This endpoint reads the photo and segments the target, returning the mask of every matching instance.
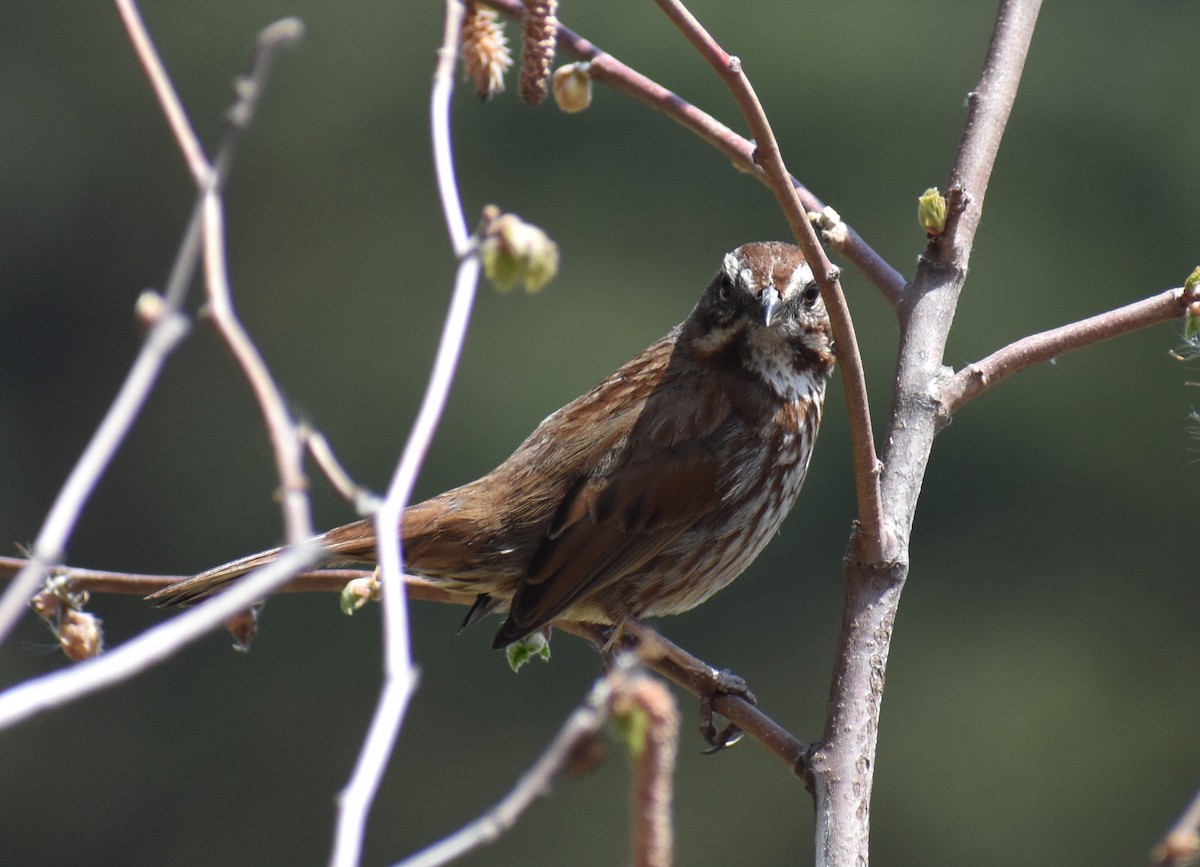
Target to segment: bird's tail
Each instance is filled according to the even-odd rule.
[[[243,575],[278,558],[284,549],[278,547],[242,557],[200,573],[190,578],[164,588],[145,597],[157,607],[169,607],[191,605],[222,591],[232,582]],[[326,561],[334,560],[343,562],[374,561],[374,536],[369,521],[359,521],[318,536],[313,540],[327,550]]]
[[[191,605],[219,592],[236,579],[246,573],[275,560],[284,549],[275,548],[237,559],[197,574],[191,578],[166,587],[145,597],[158,608]]]

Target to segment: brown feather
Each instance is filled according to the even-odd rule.
[[[819,423],[825,382],[834,362],[830,326],[799,249],[780,243],[747,244],[730,254],[688,319],[591,390],[546,418],[507,460],[486,476],[406,509],[401,525],[407,569],[451,589],[478,595],[467,624],[495,609],[509,609],[495,646],[505,645],[560,619],[619,625],[627,619],[683,611],[706,599],[738,575],[774,533],[800,490]],[[278,548],[218,567],[151,596],[159,604],[189,603],[218,590],[239,575],[277,556]],[[375,561],[373,526],[360,520],[319,536],[332,561]]]

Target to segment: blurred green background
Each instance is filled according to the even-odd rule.
[[[937,441],[914,531],[913,566],[890,658],[873,806],[873,852],[881,865],[1139,864],[1199,783],[1200,623],[1190,496],[1200,475],[1185,421],[1200,373],[1167,357],[1182,329],[1172,324],[1095,348],[1019,376],[967,408]],[[301,48],[283,57],[228,186],[230,268],[238,308],[298,413],[320,426],[359,480],[381,490],[410,426],[446,306],[453,267],[430,170],[426,100],[442,4],[289,0],[181,5],[154,0],[143,11],[198,130],[210,144],[256,30],[282,15],[300,15],[309,29]],[[348,777],[380,683],[377,610],[347,620],[331,598],[293,596],[272,602],[253,653],[240,656],[217,634],[136,680],[0,733],[0,840],[6,864],[318,864],[329,852],[335,794]],[[140,289],[162,285],[193,199],[189,179],[111,5],[0,4],[0,532],[7,546],[30,540],[140,345],[130,311]],[[430,495],[490,470],[549,412],[587,388],[684,316],[728,248],[788,234],[769,194],[675,124],[603,88],[582,116],[526,107],[512,94],[482,105],[460,88],[454,115],[460,184],[470,213],[492,201],[548,228],[562,248],[561,276],[538,298],[481,291],[459,377],[417,493]],[[1015,338],[1178,285],[1200,258],[1200,104],[1193,60],[1200,6],[1179,0],[1142,5],[1080,0],[1047,4],[989,195],[947,361],[958,367]],[[908,276],[922,247],[915,196],[945,180],[991,28],[992,3],[736,3],[696,0],[692,8],[745,64],[771,116],[790,168]],[[203,322],[175,357],[72,537],[69,562],[98,568],[189,573],[279,540],[269,451],[247,388]],[[455,636],[460,610],[414,605],[414,652],[424,675],[373,813],[364,864],[385,864],[448,833],[493,803],[529,764],[599,671],[594,651],[561,635],[552,662],[511,675],[484,628]],[[854,510],[841,388],[835,382],[806,490],[780,536],[741,580],[703,608],[658,625],[705,660],[745,675],[769,713],[806,741],[820,735],[840,599],[840,564]],[[756,744],[702,758],[691,699],[680,697],[685,722],[677,778],[678,864],[802,864],[811,861],[811,801],[800,785]],[[464,864],[626,864],[628,762],[617,752],[587,780],[562,782],[501,841]],[[564,3],[564,22],[740,130],[731,98],[651,3]],[[859,275],[845,273],[879,425],[886,419],[896,332],[889,309]],[[65,664],[31,618],[0,651],[0,684],[10,685]],[[111,645],[162,619],[135,599],[96,598]],[[349,520],[350,510],[316,484],[320,525]]]

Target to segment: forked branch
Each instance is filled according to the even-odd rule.
[[[1039,6],[1038,0],[1002,0],[978,85],[970,99],[969,117],[950,179],[953,206],[945,233],[931,242],[899,306],[901,333],[894,398],[881,479],[882,504],[890,532],[882,558],[847,562],[845,607],[837,646],[824,737],[811,754],[811,776],[817,807],[816,862],[825,867],[868,863],[871,795],[886,666],[901,592],[908,573],[908,540],[934,437],[939,429],[937,407],[929,395],[943,373],[941,361],[963,283],[987,185],[1023,69]]]
[[[186,116],[156,54],[132,0],[120,0],[119,7],[138,53],[168,116],[198,187],[198,197],[161,301],[146,306],[156,308],[145,343],[114,400],[61,489],[32,546],[30,564],[12,581],[0,602],[0,642],[7,635],[54,564],[61,559],[64,547],[84,506],[137,417],[171,351],[188,331],[188,322],[180,310],[198,261],[207,197],[218,192],[231,164],[233,150],[252,113],[279,48],[299,38],[299,24],[290,18],[269,27],[260,35],[246,89],[235,104],[238,116],[223,139],[213,163],[206,171],[198,166],[204,157],[186,121]]]

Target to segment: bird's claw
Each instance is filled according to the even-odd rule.
[[[756,698],[749,689],[744,679],[726,670],[714,671],[711,689],[700,697],[699,718],[699,730],[702,737],[709,746],[701,754],[710,755],[733,746],[739,742],[744,736],[742,729],[731,722],[718,731],[714,722],[713,700],[719,695],[736,695],[751,704],[756,704]]]

